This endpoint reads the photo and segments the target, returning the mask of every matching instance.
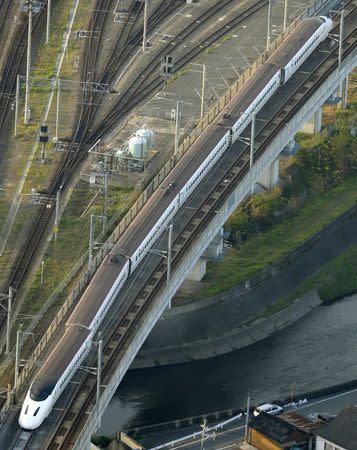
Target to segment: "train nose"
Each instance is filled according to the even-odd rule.
[[[19,418],[19,424],[23,429],[33,430],[39,427],[45,418],[44,410],[43,406],[42,408],[37,405],[32,405],[29,403],[25,402],[22,408]]]

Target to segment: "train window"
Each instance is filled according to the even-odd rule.
[[[36,416],[38,413],[40,409],[40,407],[38,407],[35,411],[33,415],[34,416]]]

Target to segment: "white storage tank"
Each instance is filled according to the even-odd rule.
[[[148,153],[147,146],[147,139],[142,137],[136,136],[134,136],[129,139],[129,152],[133,158],[139,158],[137,159],[144,158],[147,154]]]
[[[123,149],[118,149],[115,154],[115,155],[118,159],[122,159],[124,157],[124,153]]]
[[[142,128],[144,129],[141,129],[136,132],[136,136],[144,138],[147,140],[147,151],[150,151],[154,146],[154,132],[151,130],[146,128]]]

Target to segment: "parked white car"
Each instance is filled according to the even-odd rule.
[[[254,410],[253,414],[256,416],[258,416],[262,411],[269,414],[274,415],[280,414],[283,412],[283,408],[280,406],[273,404],[264,404],[260,406],[259,406]]]

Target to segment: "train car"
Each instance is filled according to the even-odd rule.
[[[204,177],[250,122],[252,112],[259,111],[278,88],[279,84],[284,84],[312,51],[327,35],[332,26],[332,22],[329,18],[319,17],[304,20],[291,35],[268,60],[265,64],[258,68],[230,103],[231,112],[222,112],[198,139],[161,184],[105,259],[85,291],[68,321],[65,333],[40,370],[31,384],[20,413],[19,422],[20,426],[26,429],[34,429],[40,426],[52,409],[53,405],[89,351],[92,339],[102,320],[127,279],[150,249],[164,229]]]
[[[266,63],[275,65],[280,68],[281,72],[280,80],[280,84],[284,84],[290,79],[294,72],[298,69],[317,46],[324,41],[333,27],[333,21],[329,18],[322,16],[303,19],[291,34],[277,50],[270,57]]]
[[[111,256],[107,256],[97,272],[97,281],[88,286],[66,324],[66,331],[33,380],[22,407],[19,419],[20,427],[27,429],[34,429],[38,428],[51,411],[55,402],[70,380],[73,374],[81,364],[91,347],[91,342],[100,322],[112,303],[127,278],[129,271],[129,262],[125,261],[120,264],[113,262]],[[108,292],[103,301],[103,286],[108,287]]]
[[[332,20],[323,16],[309,18],[302,20],[282,44],[268,59],[264,64],[260,66],[238,92],[235,100],[239,105],[243,105],[241,116],[233,126],[233,140],[235,140],[249,123],[253,112],[258,112],[275,92],[279,86],[285,84],[306,59],[321,42],[326,38],[333,27]]]

